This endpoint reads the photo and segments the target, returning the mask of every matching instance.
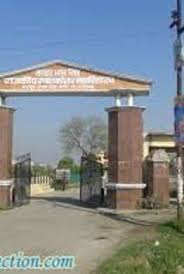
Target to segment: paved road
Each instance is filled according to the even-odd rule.
[[[78,200],[79,194],[77,190],[69,190],[65,192],[57,192],[35,197],[32,201],[30,205],[25,206],[8,211],[0,213],[0,247],[1,255],[8,255],[22,250],[27,255],[39,255],[44,257],[51,255],[72,255],[76,256],[76,267],[68,273],[88,274],[92,270],[111,253],[112,249],[117,245],[121,238],[127,237],[127,231],[133,228],[131,224],[114,220],[109,217],[102,216],[95,210],[87,208],[81,206]],[[37,270],[23,271],[29,273],[44,273]],[[1,273],[10,273],[10,271],[1,271]],[[62,271],[54,271],[48,273],[57,273]],[[13,270],[12,273],[18,273],[18,271]]]

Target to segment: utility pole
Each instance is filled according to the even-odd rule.
[[[172,17],[173,21],[170,26],[170,28],[172,28],[176,26],[177,34],[177,40],[176,42],[178,46],[178,51],[179,51],[175,59],[179,58],[176,61],[177,84],[177,95],[176,100],[180,99],[182,96],[182,65],[183,65],[181,61],[182,47],[182,41],[181,36],[184,30],[184,26],[182,24],[182,0],[177,0],[177,9],[173,11],[172,12]],[[179,141],[176,142],[177,154],[177,218],[180,219],[183,217],[183,155],[182,150],[183,144]]]

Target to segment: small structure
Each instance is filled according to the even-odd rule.
[[[152,197],[156,199],[160,204],[162,206],[168,206],[169,204],[169,158],[165,150],[159,149],[161,150],[156,150],[151,153],[148,158],[148,168],[147,189],[147,193],[148,197]]]
[[[104,151],[102,151],[96,154],[97,162],[101,163],[105,169],[106,168],[108,167],[108,156],[106,152]]]
[[[58,187],[61,188],[63,190],[65,190],[67,184],[69,184],[70,180],[70,173],[71,175],[70,169],[56,169],[56,184],[58,189]]]

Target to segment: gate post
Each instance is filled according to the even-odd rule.
[[[159,203],[160,206],[169,206],[169,164],[170,160],[168,155],[165,150],[161,149],[159,149],[150,154],[148,158],[148,162],[147,167],[148,169],[147,174],[148,172],[147,185],[147,196],[149,197],[153,197],[155,200],[155,202]]]
[[[13,115],[14,109],[5,105],[0,105],[0,207],[6,207],[10,205],[11,203],[11,192],[13,185],[13,179],[11,178],[12,156],[12,150],[13,128]]]
[[[138,207],[141,203],[142,193],[142,189],[146,187],[142,182],[142,171],[143,149],[143,128],[142,113],[144,109],[136,106],[129,106],[119,107],[115,106],[117,107],[108,108],[109,124],[108,128],[109,130],[109,145],[108,149],[109,169],[109,181],[107,185],[107,205],[109,208],[120,209],[134,209]]]

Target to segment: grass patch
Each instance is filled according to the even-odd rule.
[[[104,264],[99,267],[95,273],[98,274],[180,274],[184,273],[184,221],[172,221],[158,226],[157,231],[156,238],[153,240],[146,240],[134,243],[131,244],[124,248],[121,248],[112,258],[107,260]]]

